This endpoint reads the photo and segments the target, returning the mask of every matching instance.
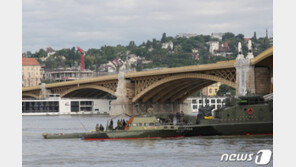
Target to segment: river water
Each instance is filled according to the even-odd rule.
[[[91,130],[95,129],[95,124],[100,123],[105,124],[109,117],[95,116],[22,116],[22,156],[23,166],[28,166],[32,167],[36,166],[49,167],[55,166],[56,167],[63,166],[70,167],[88,167],[92,166],[109,167],[178,167],[182,166],[195,167],[220,166],[256,166],[254,160],[249,162],[220,162],[221,155],[226,153],[230,154],[234,153],[255,154],[262,149],[273,149],[273,141],[272,136],[232,136],[194,137],[171,139],[143,140],[128,140],[106,141],[86,141],[79,139],[58,139],[46,140],[42,138],[41,134],[45,132],[57,133],[58,132],[85,132],[85,130]],[[266,166],[272,166],[272,161]],[[116,125],[116,118],[114,122]]]

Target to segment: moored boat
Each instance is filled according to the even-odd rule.
[[[180,128],[176,125],[165,125],[161,124],[154,116],[152,117],[131,117],[127,124],[123,130],[113,130],[108,129],[105,131],[98,131],[86,133],[83,137],[84,140],[118,140],[139,139],[147,139],[168,138],[174,138],[183,137],[186,130]]]
[[[238,98],[227,98],[225,106],[212,112],[212,108],[209,106],[201,108],[199,113],[195,116],[190,116],[186,118],[186,119],[193,124],[188,126],[193,130],[186,134],[186,136],[199,136],[222,135],[273,135],[273,103],[272,99],[265,100],[262,96],[248,95],[250,96],[241,96]]]
[[[81,138],[87,133],[43,133],[42,135],[44,139],[62,139],[77,138]]]

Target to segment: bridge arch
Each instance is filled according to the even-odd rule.
[[[194,90],[203,88],[204,87],[208,86],[216,82],[221,82],[231,87],[236,88],[236,87],[235,83],[229,80],[219,77],[212,75],[205,74],[199,73],[190,73],[186,74],[179,74],[167,77],[156,82],[152,84],[143,90],[132,99],[132,102],[137,102],[139,99],[143,98],[145,102],[159,91],[165,89],[168,91],[163,91],[162,95],[160,96],[164,96],[168,97],[174,95],[174,92],[169,95],[167,94],[170,90],[172,91],[179,92],[179,93],[186,90],[182,84],[182,80],[187,81],[189,86],[193,86],[195,88]],[[177,84],[178,86],[177,85],[175,89],[172,84],[172,88],[164,87],[162,86],[167,85],[168,87],[170,82],[171,83],[175,85]],[[163,98],[161,101],[163,102],[169,98]],[[199,84],[197,83],[201,83],[201,85],[197,86],[197,88],[195,84]],[[153,101],[155,102],[160,99],[155,98],[157,99]],[[179,94],[180,98],[182,98],[183,97]],[[180,81],[179,83],[176,83],[176,81]]]
[[[273,47],[271,47],[267,49],[251,60],[251,65],[256,65],[261,63],[262,65],[262,63],[266,64],[265,60],[266,61],[269,61],[268,63],[271,64],[273,64],[273,62],[269,62],[272,61],[273,57]]]
[[[105,87],[97,85],[82,85],[74,87],[73,87],[65,91],[60,94],[60,97],[64,97],[76,91],[89,89],[90,90],[95,90],[111,94],[111,95],[115,96],[115,92]]]
[[[40,96],[30,93],[22,93],[22,98],[26,97],[30,97],[36,99],[40,98],[38,97]]]

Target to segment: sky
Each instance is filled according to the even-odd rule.
[[[267,28],[270,36],[272,36],[273,26],[273,7],[272,0],[169,0],[23,0],[22,21],[23,52],[29,51],[34,52],[42,48],[51,47],[55,49],[70,48],[74,46],[79,46],[85,50],[92,48],[99,48],[105,45],[115,46],[119,44],[126,45],[131,41],[135,41],[137,45],[154,38],[160,39],[164,32],[169,36],[175,37],[178,33],[193,33],[209,35],[213,32],[232,32],[236,34],[241,33],[248,37],[252,37],[256,30],[257,37],[264,36]]]

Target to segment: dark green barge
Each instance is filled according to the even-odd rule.
[[[192,128],[191,131],[186,131],[185,136],[198,136],[221,135],[269,135],[273,134],[273,105],[272,100],[266,101],[260,96],[245,96],[243,97],[239,97],[239,99],[234,99],[229,98],[226,102],[226,106],[217,110],[213,112],[210,112],[211,108],[209,107],[202,108],[200,113],[196,116],[187,116],[185,119],[193,125],[184,126]]]
[[[98,131],[87,133],[83,136],[84,141],[85,140],[117,140],[138,139],[147,139],[168,138],[174,138],[183,137],[185,133],[183,132],[187,131],[183,128],[180,128],[176,125],[164,125],[160,124],[156,117],[131,117],[129,121],[124,130],[116,130]]]

